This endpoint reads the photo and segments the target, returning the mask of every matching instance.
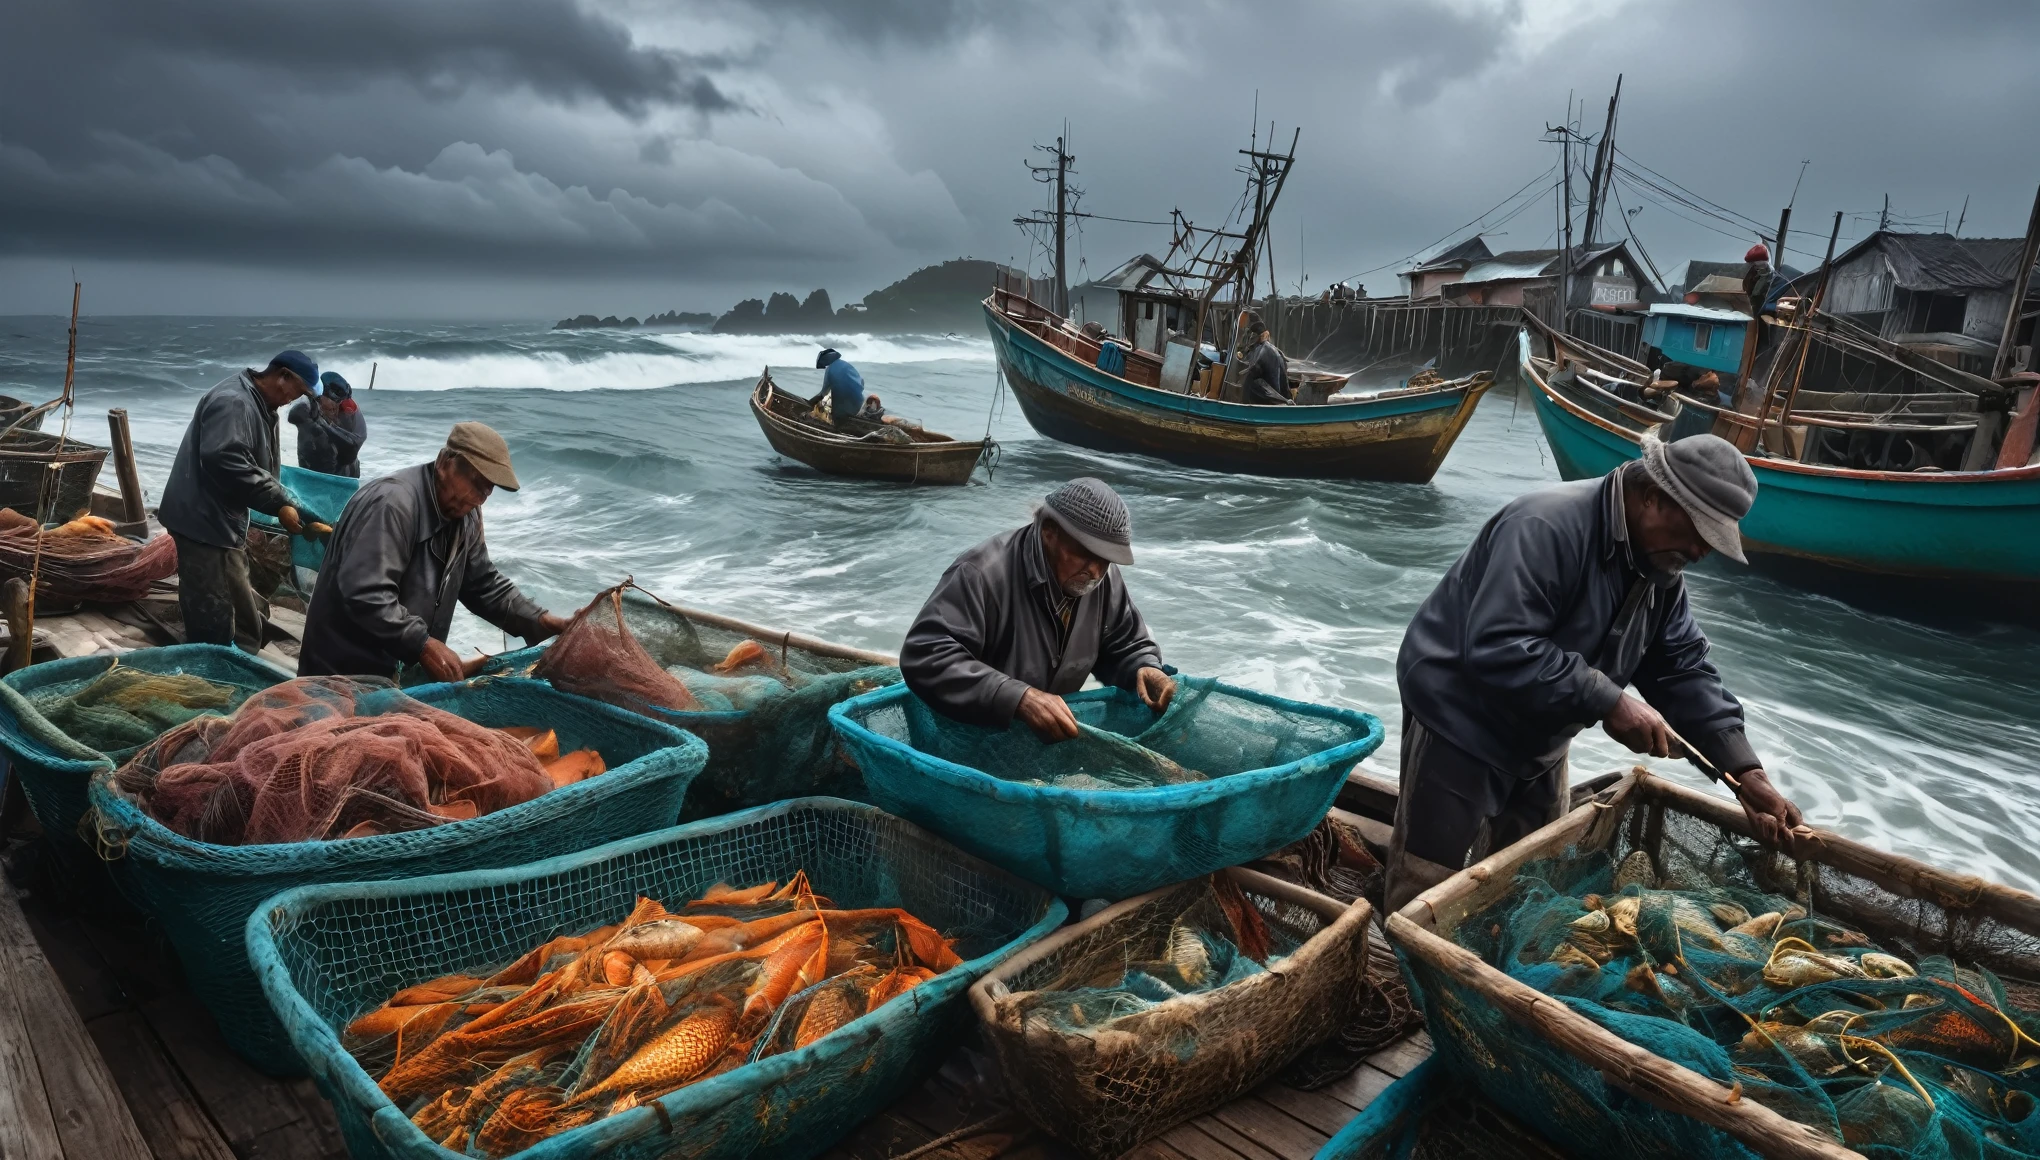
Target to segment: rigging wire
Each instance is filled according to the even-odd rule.
[[[1405,256],[1339,279],[1342,283],[1408,262],[1450,240],[1470,227],[1483,224],[1488,217],[1509,204],[1557,170],[1557,163],[1553,163],[1550,167],[1504,198],[1482,214],[1451,230],[1436,240]],[[1542,195],[1541,189],[1537,199],[1541,201]],[[1521,212],[1521,206],[1514,212]]]

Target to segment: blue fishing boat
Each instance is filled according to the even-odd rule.
[[[1119,350],[1117,374],[1099,367],[1102,342],[1069,325],[1066,319],[1019,294],[1000,288],[984,301],[987,322],[1004,377],[1032,427],[1049,438],[1104,451],[1148,454],[1187,466],[1272,476],[1425,482],[1431,479],[1493,380],[1487,372],[1351,398],[1333,394],[1327,402],[1280,406],[1253,405],[1190,393],[1190,368],[1186,363],[1181,384],[1165,373],[1165,359],[1142,350]],[[1299,373],[1300,397],[1326,398],[1323,388],[1345,376]]]
[[[1741,525],[1748,550],[1874,574],[2030,585],[2040,580],[2040,464],[1984,470],[1947,470],[1931,464],[1911,471],[1862,469],[1753,453],[1748,460],[1760,485],[1754,506]],[[1533,355],[1533,338],[1527,329],[1520,337],[1520,369],[1559,471],[1566,480],[1596,477],[1639,455],[1641,435],[1656,428],[1668,436],[1713,425],[1679,423],[1681,410],[1719,411],[1676,395],[1652,397],[1649,372],[1630,360],[1545,330],[1554,358]],[[1974,427],[1893,413],[1794,412],[1771,429],[1789,433],[1781,444],[1807,446],[1808,432],[1835,431],[1857,436],[1878,434],[1924,442],[1930,436],[1964,434]]]

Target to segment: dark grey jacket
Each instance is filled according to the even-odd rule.
[[[1400,647],[1397,672],[1404,709],[1437,734],[1498,769],[1529,778],[1549,768],[1581,729],[1604,718],[1630,683],[1718,768],[1733,774],[1759,764],[1745,736],[1742,707],[1724,688],[1708,657],[1708,642],[1691,615],[1683,578],[1654,584],[1632,559],[1622,508],[1621,469],[1605,478],[1564,484],[1517,498],[1494,516],[1417,612]]]
[[[297,428],[298,466],[314,471],[340,476],[360,478],[358,454],[367,434],[365,418],[358,409],[343,412],[337,420],[328,420],[312,401],[296,403],[287,413],[286,419]]]
[[[1117,566],[1109,566],[1102,584],[1075,602],[1066,631],[1056,610],[1067,598],[1055,582],[1043,554],[1038,523],[997,536],[962,554],[945,572],[909,630],[901,651],[901,668],[909,688],[932,707],[958,721],[995,727],[1009,725],[1025,692],[1030,687],[1057,694],[1076,692],[1093,673],[1105,684],[1131,689],[1141,667],[1161,667],[1160,653],[1130,595]]]
[[[218,548],[241,548],[245,542],[250,508],[272,516],[290,500],[276,477],[281,465],[277,415],[256,389],[252,371],[245,370],[217,384],[201,398],[183,436],[159,505],[158,518],[167,531]]]
[[[1286,362],[1280,351],[1270,342],[1262,341],[1243,354],[1244,361],[1240,380],[1244,401],[1251,404],[1276,405],[1288,403]]]
[[[490,623],[527,639],[539,634],[542,609],[496,569],[486,552],[480,508],[457,524],[445,519],[438,507],[432,465],[426,463],[368,482],[350,499],[336,525],[307,612],[299,666],[300,675],[394,676],[400,665],[417,661],[428,638],[445,640],[457,601]]]

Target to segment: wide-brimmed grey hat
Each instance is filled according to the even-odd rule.
[[[1688,513],[1699,533],[1714,550],[1739,563],[1746,563],[1738,522],[1749,512],[1757,492],[1757,480],[1743,455],[1730,442],[1710,434],[1693,435],[1669,444],[1646,432],[1642,439],[1642,461],[1651,479]]]
[[[1130,515],[1122,499],[1109,486],[1094,478],[1080,476],[1046,496],[1039,510],[1096,556],[1119,565],[1132,565],[1134,560],[1130,545]]]

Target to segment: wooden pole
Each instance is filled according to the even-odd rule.
[[[1792,210],[1790,204],[1782,210],[1771,259],[1774,283],[1782,278],[1782,269]],[[1751,302],[1752,318],[1759,314],[1764,304],[1760,302]]]
[[[2036,249],[2040,249],[2040,191],[2036,191],[2036,197],[2030,216],[2019,265],[2014,280],[2011,300],[1990,376],[1994,379],[2001,378],[2008,372],[2029,283],[2031,269],[2036,259]]]
[[[128,414],[124,409],[111,409],[108,413],[111,449],[124,508],[124,523],[137,523],[145,521],[147,517],[144,496],[135,460]]]
[[[67,363],[62,398],[63,403],[68,406],[73,398],[77,336],[77,323],[82,287],[82,283],[74,283],[74,296],[68,335]]]
[[[1830,239],[1821,269],[1821,276],[1813,298],[1800,321],[1802,331],[1794,376],[1780,412],[1781,439],[1785,438],[1783,428],[1802,381],[1805,363],[1813,340],[1812,327],[1823,303],[1831,272],[1832,263],[1843,215],[1841,211],[1837,211]],[[1760,425],[1766,421],[1768,413],[1768,397],[1766,409],[1759,417]]]
[[[372,391],[374,388],[376,378],[376,374],[379,363],[372,361],[371,377],[368,389]]]

